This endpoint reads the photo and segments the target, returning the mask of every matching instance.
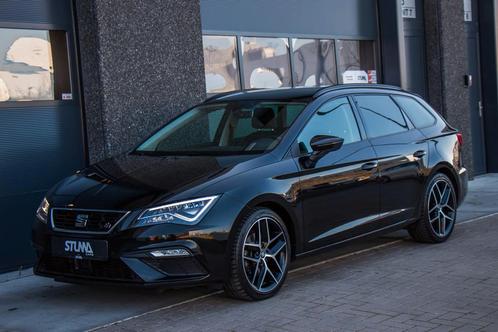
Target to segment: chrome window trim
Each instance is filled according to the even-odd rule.
[[[108,234],[112,232],[132,211],[116,210],[110,210],[94,209],[72,208],[50,208],[50,222],[52,230],[56,232],[68,233],[87,234]],[[104,212],[125,213],[108,231],[87,231],[71,230],[63,229],[55,227],[53,216],[53,210],[76,211],[100,212]]]

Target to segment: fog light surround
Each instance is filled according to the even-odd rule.
[[[165,249],[155,250],[150,252],[151,255],[156,258],[171,257],[182,257],[191,256],[191,254],[188,250],[179,248],[174,248],[176,249]]]

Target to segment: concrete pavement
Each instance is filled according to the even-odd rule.
[[[212,297],[180,305],[184,301],[189,301],[213,291],[205,288],[163,291],[138,289],[68,285],[54,282],[49,279],[32,276],[29,271],[22,271],[23,275],[19,279],[17,272],[0,276],[0,330],[32,331],[37,330],[66,331],[79,331],[96,327],[162,308],[167,308],[155,314],[142,316],[111,327],[113,329],[146,329],[148,323],[156,327],[164,317],[165,326],[173,326],[169,320],[173,316],[181,320],[190,317],[180,326],[175,327],[196,328],[193,317],[184,315],[194,308],[196,312],[201,309],[200,302],[218,308],[220,312],[212,310],[205,314],[218,320],[234,306],[250,315],[257,304],[241,303],[216,295]],[[298,288],[305,284],[315,285],[331,291],[345,287],[348,281],[357,286],[353,276],[358,277],[362,274],[357,272],[343,280],[340,275],[348,275],[357,260],[362,262],[357,269],[369,271],[370,277],[379,273],[384,276],[385,270],[370,270],[385,264],[397,266],[404,261],[408,262],[412,259],[418,264],[419,255],[427,259],[425,250],[432,254],[453,255],[453,249],[445,249],[446,246],[454,245],[459,250],[458,244],[462,241],[467,241],[467,236],[462,235],[463,230],[473,228],[474,224],[458,226],[454,238],[447,244],[440,246],[425,246],[406,241],[389,244],[407,237],[404,231],[381,238],[357,242],[345,247],[305,258],[293,264],[293,269],[304,268],[299,272],[292,273],[282,293],[268,303],[279,303],[289,297],[291,306],[297,305],[295,295],[285,295],[286,293],[299,295],[306,304],[306,289]],[[459,210],[459,224],[469,219],[498,212],[498,175],[487,175],[470,182],[470,190],[467,200]],[[483,251],[485,259],[482,264],[489,263],[489,267],[464,263],[480,273],[483,268],[487,273],[498,272],[494,265],[492,251],[496,249],[490,244],[489,251]],[[483,225],[488,225],[484,236],[490,237],[494,229],[492,221],[495,218],[484,219]],[[403,289],[395,287],[396,293],[385,288],[386,293],[397,297],[410,295]],[[380,281],[374,278],[361,278],[361,283],[378,285]],[[326,270],[319,270],[319,279],[315,271],[305,267],[317,263]],[[230,329],[240,329],[229,321],[223,327]],[[441,293],[453,289],[436,284]],[[263,330],[274,326],[266,324],[255,327]],[[389,263],[383,255],[392,256],[395,263]],[[281,324],[290,323],[289,318],[284,319],[280,317]],[[484,305],[489,304],[489,298],[482,298]],[[479,231],[469,233],[473,236],[479,237]],[[337,264],[344,268],[343,272],[338,272]],[[363,252],[379,246],[385,246],[372,251]],[[401,269],[417,273],[405,266]],[[462,261],[455,260],[455,265],[462,265]],[[436,324],[437,327],[445,328],[446,324]],[[398,275],[397,269],[392,269],[394,276]],[[359,300],[364,293],[358,294],[354,293]],[[429,303],[439,300],[431,297]],[[302,276],[295,283],[295,276]],[[369,299],[377,306],[374,298]],[[411,285],[406,285],[408,290],[412,289]],[[383,276],[392,281],[393,277]],[[321,275],[328,276],[323,281]],[[385,323],[376,327],[386,327]],[[338,260],[343,254],[347,257]],[[267,307],[264,301],[260,306]],[[372,258],[373,253],[380,256]],[[463,260],[466,256],[457,256]],[[358,323],[358,317],[352,320]],[[324,285],[327,280],[331,284]],[[309,326],[314,326],[311,320]],[[361,260],[363,256],[369,258]],[[480,289],[481,285],[477,289],[478,294]]]
[[[132,331],[366,331],[498,331],[498,240],[498,215],[458,226],[452,238],[447,243],[436,245],[426,245],[405,239],[379,249],[317,265],[291,273],[278,296],[262,302],[250,303],[229,299],[220,294],[193,302],[156,312],[100,329],[107,332]]]

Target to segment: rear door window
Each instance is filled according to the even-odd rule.
[[[395,100],[402,108],[405,112],[416,128],[424,128],[432,125],[436,122],[436,118],[423,106],[417,101],[413,98],[405,96],[392,96]]]
[[[405,119],[400,109],[390,96],[386,95],[360,95],[355,97],[356,102],[364,122],[367,135],[372,138],[390,135],[407,131],[409,129]]]

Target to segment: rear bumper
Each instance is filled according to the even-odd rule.
[[[458,175],[459,179],[459,183],[458,194],[459,192],[458,199],[458,205],[460,206],[463,202],[467,194],[468,190],[468,173],[467,169],[462,167],[460,170]]]

